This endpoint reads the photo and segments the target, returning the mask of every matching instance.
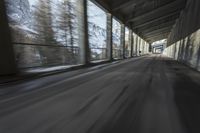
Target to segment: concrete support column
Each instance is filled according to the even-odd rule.
[[[145,52],[145,42],[146,41],[142,40],[142,53],[144,56]]]
[[[139,38],[139,45],[138,54],[139,52],[140,50],[141,52],[141,38]],[[139,54],[140,56],[141,54],[142,53]]]
[[[121,24],[121,42],[122,54],[122,58],[125,59],[126,58],[125,55],[125,25],[123,24]]]
[[[132,56],[133,58],[135,54],[135,49],[136,45],[135,47],[136,42],[136,38],[134,34],[135,33],[132,34],[133,38],[133,50],[132,53],[133,51]]]
[[[108,13],[107,14],[107,57],[111,62],[113,59],[113,50],[112,39],[113,41],[112,36],[112,31],[113,25],[112,27],[113,23],[113,18],[112,14]]]
[[[144,53],[144,40],[142,40],[141,50],[142,48],[141,52],[142,50],[142,56]]]
[[[5,3],[4,0],[1,0],[0,3],[0,75],[7,75],[16,74],[17,72],[17,66],[15,61],[14,54],[13,46],[11,42],[11,36],[9,28],[8,21],[6,13]]]
[[[152,45],[153,44],[149,44],[149,52],[153,52]]]
[[[130,55],[130,57],[133,57],[133,45],[134,42],[133,38],[134,40],[133,35],[133,31],[131,30],[129,30],[129,35],[131,48]]]
[[[136,52],[137,42],[137,37],[134,33],[134,41],[133,46],[134,48],[133,55],[136,56]]]
[[[139,36],[138,38],[137,50],[137,54],[139,57],[140,53],[139,55],[140,47],[141,40]]]
[[[138,36],[136,36],[136,37],[135,50],[135,54],[137,57],[138,53]]]
[[[153,46],[153,53],[157,52],[156,51],[156,50]]]
[[[142,56],[144,52],[143,45],[143,39],[141,39],[141,47],[140,45],[141,49],[141,54]]]
[[[147,43],[147,53],[151,52],[150,51],[149,47],[150,45],[151,44]]]
[[[78,2],[77,0],[78,9],[77,13],[79,16],[78,15],[79,31],[79,39],[80,55],[80,63],[86,65],[88,65],[90,62],[90,51],[89,44],[88,27],[88,23],[87,6],[87,0],[79,0]]]
[[[144,47],[143,45],[144,49],[144,54],[146,54],[146,42],[144,40]]]
[[[148,49],[149,45],[146,41],[146,52],[148,55]]]

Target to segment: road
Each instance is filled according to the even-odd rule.
[[[81,70],[77,70],[73,72],[69,72],[51,76],[11,85],[5,86],[4,89],[10,90],[8,94],[2,95],[0,101],[0,133],[134,133],[200,133],[200,73],[197,72],[175,61],[160,55],[150,55],[124,61],[106,66],[100,67],[91,71]]]

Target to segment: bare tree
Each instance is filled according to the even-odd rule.
[[[34,29],[36,32],[37,30],[38,36],[37,38],[41,44],[41,39],[44,44],[54,44],[54,45],[56,44],[55,35],[54,31],[52,27],[53,27],[52,22],[52,15],[51,0],[39,0],[36,6],[35,5],[34,16],[36,26],[35,24]]]
[[[58,45],[58,44],[55,38],[55,33],[53,29],[53,23],[52,18],[53,14],[52,13],[52,9],[51,0],[39,0],[37,4],[35,6],[34,14],[34,18],[35,24],[34,29],[37,33],[37,35],[36,39],[38,43],[48,45]],[[60,57],[59,52],[60,54],[60,48],[55,47],[43,46],[38,46],[37,49],[39,52],[41,57],[42,65],[59,65],[60,63]]]

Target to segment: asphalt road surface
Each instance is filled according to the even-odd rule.
[[[10,90],[6,93],[1,93],[0,102],[0,133],[200,133],[200,73],[170,59],[159,55],[150,55],[133,59],[129,59],[118,63],[100,67],[73,71],[29,81],[1,87],[1,90]]]

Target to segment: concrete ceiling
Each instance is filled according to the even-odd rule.
[[[137,34],[150,43],[159,40],[166,38],[169,34],[178,17],[180,16],[180,13],[185,7],[187,0],[91,0],[94,2],[98,4],[103,7],[110,12],[117,18],[124,23],[130,28]]]

